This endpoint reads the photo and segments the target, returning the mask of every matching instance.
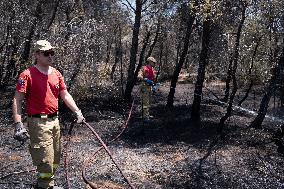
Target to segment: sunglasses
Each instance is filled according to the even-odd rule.
[[[55,52],[53,51],[39,51],[46,57],[47,57],[51,55],[52,56],[54,56]]]

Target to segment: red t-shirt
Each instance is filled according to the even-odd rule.
[[[27,112],[29,115],[40,114],[50,114],[54,113],[58,111],[58,99],[60,91],[66,89],[66,86],[64,82],[64,79],[60,72],[54,68],[52,68],[52,72],[50,74],[46,75],[42,73],[35,67],[31,67],[20,74],[18,81],[16,85],[16,90],[19,92],[23,92],[26,96],[26,100]]]
[[[154,70],[152,66],[148,65],[147,65],[145,66],[144,67],[144,77],[145,77],[153,81],[154,79]]]

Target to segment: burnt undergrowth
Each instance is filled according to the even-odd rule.
[[[173,108],[169,109],[165,106],[166,95],[162,91],[155,98],[150,112],[153,117],[149,122],[143,122],[139,97],[135,99],[134,110],[125,132],[118,140],[108,146],[119,165],[136,188],[186,189],[191,188],[283,188],[284,179],[283,156],[281,149],[283,145],[283,137],[278,125],[272,122],[264,121],[262,129],[255,129],[248,126],[253,117],[236,112],[228,120],[224,128],[225,135],[221,138],[217,131],[220,118],[224,113],[224,109],[213,104],[202,102],[201,111],[201,122],[193,122],[190,118],[191,107],[189,102],[177,96],[179,99]],[[93,157],[92,153],[101,146],[97,140],[84,125],[76,124],[71,137],[69,155],[70,176],[72,188],[84,188],[85,185],[80,176],[83,159],[88,158],[94,159],[87,167],[87,177],[101,188],[128,188],[123,179],[103,150],[97,155]],[[88,122],[98,133],[106,143],[116,136],[125,126],[125,121],[128,115],[131,104],[124,102],[122,98],[105,96],[81,99],[78,103]],[[33,169],[27,149],[28,145],[19,146],[12,137],[11,119],[2,119],[11,116],[11,111],[9,107],[9,92],[0,96],[8,100],[1,101],[1,134],[0,177],[19,170]],[[6,177],[0,180],[0,188],[32,188],[35,176],[35,172],[25,172]],[[66,144],[66,135],[71,122],[75,118],[66,107],[61,106],[60,114],[62,125],[62,145]],[[56,175],[56,181],[58,185],[66,187],[63,164]]]

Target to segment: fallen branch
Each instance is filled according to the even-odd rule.
[[[30,170],[18,171],[10,173],[7,174],[1,177],[0,178],[2,180],[10,176],[18,174],[26,173],[31,172],[35,172],[36,170],[37,169],[32,169]]]
[[[232,110],[242,113],[244,113],[250,115],[256,116],[258,113],[255,111],[244,108],[239,106],[233,105],[232,106]],[[218,100],[215,100],[211,98],[203,98],[206,100],[219,106],[226,107],[227,107],[228,104]],[[279,117],[275,117],[270,115],[265,115],[265,118],[272,121],[282,123],[280,124],[284,124],[284,120]]]

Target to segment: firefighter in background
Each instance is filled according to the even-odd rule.
[[[142,117],[143,117],[145,121],[149,121],[152,116],[149,114],[150,102],[152,91],[152,87],[155,85],[156,81],[156,73],[154,69],[156,62],[155,58],[151,57],[148,57],[146,61],[146,65],[141,68],[138,75],[138,79],[143,81],[142,88],[141,86],[142,105]]]
[[[35,51],[34,55],[35,61],[35,65],[26,70],[20,74],[18,81],[16,85],[16,90],[12,105],[15,132],[14,133],[14,138],[22,142],[30,136],[30,141],[29,150],[34,164],[37,168],[37,184],[36,188],[41,189],[60,189],[61,187],[54,186],[54,173],[60,162],[60,129],[58,117],[58,98],[61,97],[64,102],[71,111],[75,113],[77,117],[77,123],[82,123],[85,119],[80,110],[66,88],[63,77],[60,72],[53,67],[54,48],[47,40],[38,40],[35,45]],[[24,127],[21,119],[22,110],[22,101],[26,99],[27,123],[28,132]]]

